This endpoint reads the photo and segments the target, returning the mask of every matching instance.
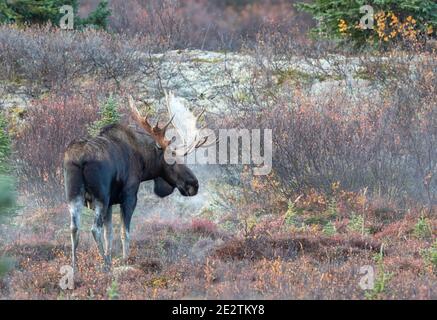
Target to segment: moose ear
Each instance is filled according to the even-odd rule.
[[[175,188],[169,184],[163,179],[159,177],[154,179],[154,193],[158,196],[162,198],[167,196],[171,194],[174,190]]]

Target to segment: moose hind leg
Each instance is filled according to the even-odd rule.
[[[105,268],[109,270],[112,261],[112,246],[113,236],[112,215],[112,207],[110,206],[107,211],[107,213],[104,219],[103,229],[104,229],[104,242],[105,247],[104,248],[104,252]]]
[[[74,199],[68,203],[70,213],[71,221],[70,226],[71,234],[72,256],[72,263],[73,271],[76,271],[76,259],[77,261],[76,253],[79,240],[80,219],[81,213],[83,206],[83,200],[81,196],[79,196]]]
[[[127,228],[125,224],[126,223],[122,223],[121,230],[121,237],[122,247],[123,261],[126,263],[129,257],[130,235],[128,226]]]
[[[122,243],[123,259],[126,263],[129,257],[130,237],[130,226],[132,215],[134,211],[137,202],[136,193],[135,194],[125,198],[125,201],[121,205],[121,218],[122,222],[121,231],[121,239]]]
[[[94,223],[91,230],[93,236],[98,248],[99,252],[103,259],[104,258],[105,258],[103,242],[102,235],[103,220],[105,215],[105,211],[104,206],[101,202],[96,202],[95,209],[95,216]]]

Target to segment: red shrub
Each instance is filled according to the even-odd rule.
[[[192,220],[191,224],[191,228],[194,232],[202,235],[205,236],[215,237],[217,233],[217,225],[213,222],[209,220],[205,219],[196,218]]]
[[[42,201],[47,204],[47,198],[54,202],[63,198],[62,182],[63,178],[62,165],[63,154],[66,147],[73,139],[84,135],[89,124],[97,118],[97,100],[95,96],[87,97],[80,96],[74,97],[50,96],[33,102],[32,106],[26,111],[25,124],[19,131],[14,140],[15,160],[20,181],[20,186],[23,193],[33,195],[37,202]]]
[[[172,48],[181,48],[192,47],[212,50],[223,49],[238,49],[245,43],[253,44],[256,40],[257,34],[263,29],[276,29],[284,35],[294,34],[295,39],[303,39],[305,34],[302,30],[308,29],[312,22],[309,16],[297,13],[293,5],[293,1],[280,0],[231,2],[199,0],[183,0],[179,1],[163,0],[156,0],[144,1],[138,0],[130,1],[112,0],[111,5],[113,13],[110,19],[110,27],[118,32],[139,33],[150,36],[157,43],[165,44]]]

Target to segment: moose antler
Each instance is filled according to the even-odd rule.
[[[134,119],[141,125],[143,129],[153,137],[162,149],[166,149],[172,141],[165,138],[165,134],[168,127],[171,123],[173,125],[182,141],[182,144],[175,147],[174,150],[175,154],[179,156],[184,156],[190,153],[197,148],[209,146],[217,142],[217,140],[207,143],[210,137],[202,134],[203,128],[197,128],[197,123],[199,119],[203,114],[204,110],[196,117],[185,105],[181,98],[176,98],[172,92],[165,92],[168,114],[169,112],[170,120],[161,129],[159,126],[159,119],[154,127],[148,122],[148,116],[143,117],[135,106],[132,96],[129,96],[129,105]]]
[[[132,112],[132,115],[135,121],[139,123],[145,131],[151,135],[162,149],[166,149],[171,142],[165,138],[165,133],[168,127],[172,121],[172,117],[161,129],[159,126],[159,119],[154,127],[151,126],[148,120],[148,116],[144,117],[142,116],[136,107],[132,96],[129,96],[128,100],[129,102],[129,106]]]
[[[194,150],[200,147],[207,147],[217,142],[217,140],[211,141],[207,144],[205,143],[209,140],[210,136],[205,136],[202,132],[204,128],[197,128],[197,123],[198,121],[205,111],[204,109],[197,117],[185,106],[183,99],[175,97],[172,92],[165,92],[167,108],[172,120],[171,121],[182,141],[182,145],[176,146],[175,149],[176,154],[180,156],[184,156],[190,153]]]

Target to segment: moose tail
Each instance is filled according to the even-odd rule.
[[[64,179],[66,198],[69,203],[76,200],[79,198],[83,200],[84,194],[84,180],[81,166],[72,162],[64,163]]]

